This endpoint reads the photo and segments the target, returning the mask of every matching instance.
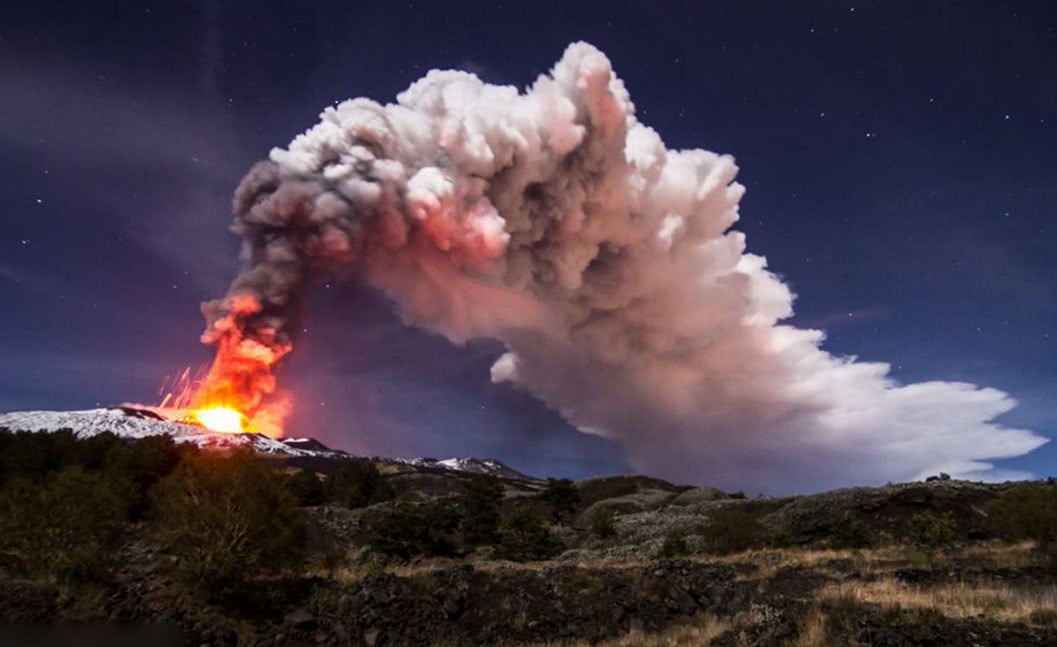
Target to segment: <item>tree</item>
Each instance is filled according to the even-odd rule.
[[[460,533],[463,543],[468,546],[491,544],[498,540],[498,529],[500,521],[500,504],[504,496],[504,489],[497,477],[490,475],[480,475],[469,478],[464,482],[465,494],[463,498],[464,512],[460,525]]]
[[[99,473],[89,473],[77,465],[50,473],[42,482],[20,477],[10,480],[0,492],[0,553],[6,562],[17,570],[32,576],[48,575],[62,579],[88,578],[94,576],[124,523],[128,499]]]
[[[548,478],[547,485],[539,497],[552,507],[555,522],[561,523],[562,517],[575,511],[580,502],[579,492],[572,480],[565,478],[560,479]]]
[[[417,556],[450,556],[456,554],[455,532],[459,525],[459,516],[451,506],[443,502],[433,502],[420,504],[404,504],[394,509],[378,513],[370,524],[372,529],[370,547],[372,551],[406,561]]]
[[[614,514],[610,510],[600,509],[591,517],[591,532],[596,536],[603,539],[611,538],[616,535],[616,530]]]
[[[943,514],[927,513],[915,514],[910,520],[910,535],[916,545],[927,549],[948,547],[953,544],[956,535],[953,514],[948,512]]]
[[[729,553],[741,551],[756,547],[764,543],[767,536],[766,528],[762,526],[754,515],[738,508],[729,507],[715,510],[712,514],[709,523],[700,530],[700,534],[704,540],[709,550],[718,553]]]
[[[1057,544],[1057,487],[1048,484],[1036,483],[1025,483],[1011,488],[1005,491],[989,504],[988,511],[995,534],[1004,539],[1012,541],[1027,540],[1034,540],[1042,546]]]
[[[287,479],[286,486],[288,490],[300,506],[317,506],[323,504],[326,500],[326,493],[324,485],[315,471],[307,468],[298,471]]]
[[[872,546],[877,543],[877,537],[862,519],[849,511],[834,521],[831,527],[831,542],[833,547],[841,549],[860,549]]]
[[[689,548],[684,537],[680,534],[672,532],[667,535],[660,549],[658,556],[664,559],[670,559],[685,555],[689,552]]]
[[[536,517],[526,512],[521,512],[503,520],[500,526],[500,539],[495,551],[496,557],[513,561],[528,561],[549,559],[560,553],[563,547],[561,543],[545,525]]]
[[[349,508],[359,508],[391,499],[395,496],[392,487],[384,478],[374,463],[366,461],[349,461],[342,465],[340,469],[328,480],[328,488],[330,497],[335,501]]]
[[[180,570],[190,582],[213,588],[234,584],[242,578],[298,562],[301,545],[301,520],[293,498],[286,490],[279,474],[249,450],[236,450],[227,457],[210,453],[183,462],[169,475],[156,484],[153,494],[153,512],[156,534],[178,558]]]

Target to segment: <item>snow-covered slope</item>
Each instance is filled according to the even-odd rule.
[[[477,474],[487,474],[509,479],[531,480],[535,479],[510,467],[495,459],[479,459],[471,457],[461,458],[435,459],[431,458],[391,459],[395,461],[421,467]]]
[[[263,453],[278,455],[345,460],[356,457],[346,452],[332,449],[312,438],[290,438],[276,439],[257,433],[224,433],[211,431],[201,426],[168,420],[153,411],[132,407],[115,407],[75,411],[29,411],[0,413],[0,430],[40,432],[53,432],[68,428],[79,437],[88,437],[107,432],[129,439],[168,434],[178,443],[192,443],[204,448],[221,449],[246,446]],[[440,460],[432,458],[374,458],[373,460],[462,473],[491,474],[502,478],[532,479],[494,459],[454,458]]]
[[[0,428],[6,428],[11,431],[38,431],[51,432],[69,428],[79,437],[89,437],[108,431],[120,437],[132,439],[168,434],[178,443],[192,443],[201,447],[218,449],[248,446],[259,452],[295,456],[318,456],[332,458],[349,457],[345,452],[330,449],[317,442],[311,447],[301,447],[295,443],[254,433],[237,434],[214,432],[200,426],[167,420],[152,411],[130,407],[118,407],[76,411],[29,411],[0,414]]]

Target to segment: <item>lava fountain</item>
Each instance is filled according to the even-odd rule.
[[[167,417],[192,424],[197,424],[217,432],[232,433],[254,432],[274,437],[283,436],[283,424],[291,408],[290,394],[277,391],[273,369],[277,362],[291,350],[291,343],[283,341],[258,318],[261,308],[258,301],[250,295],[230,295],[224,302],[226,310],[223,316],[214,319],[202,337],[203,341],[216,347],[216,354],[208,370],[192,374],[189,368],[167,382],[160,393],[164,397],[157,411]]]

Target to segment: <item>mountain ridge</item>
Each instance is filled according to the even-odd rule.
[[[403,458],[399,457],[360,456],[338,449],[333,449],[313,437],[274,438],[258,433],[232,433],[216,432],[195,424],[170,420],[152,410],[125,405],[114,407],[65,411],[44,410],[0,412],[0,431],[55,432],[66,429],[83,438],[109,432],[123,439],[131,440],[159,435],[170,435],[176,443],[193,444],[201,448],[219,450],[247,447],[258,453],[295,458],[309,458],[335,461],[366,460],[394,464],[408,465],[416,468],[468,474],[485,474],[507,479],[535,481],[539,479],[516,470],[495,458],[455,457],[441,459],[426,457]]]

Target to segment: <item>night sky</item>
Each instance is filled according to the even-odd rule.
[[[571,41],[585,40],[604,50],[629,89],[640,119],[657,130],[670,148],[703,148],[736,156],[747,191],[738,228],[798,294],[794,324],[827,330],[829,352],[891,363],[896,379],[965,381],[1006,390],[1021,404],[1001,421],[1053,437],[1057,427],[1057,3],[885,1],[881,2],[757,2],[357,3],[7,3],[0,14],[0,410],[84,408],[130,401],[154,403],[163,377],[211,357],[200,343],[200,301],[222,295],[237,269],[238,240],[228,232],[231,192],[251,164],[315,123],[322,107],[357,95],[387,102],[431,68],[465,68],[488,82],[524,86],[549,69]],[[489,381],[489,367],[502,350],[492,341],[457,347],[438,336],[403,327],[384,298],[355,283],[333,283],[313,292],[306,333],[280,374],[298,404],[288,431],[367,455],[495,456],[528,473],[579,476],[628,471],[620,450],[605,440],[580,433],[531,397]],[[1054,475],[1054,443],[1000,466]]]

